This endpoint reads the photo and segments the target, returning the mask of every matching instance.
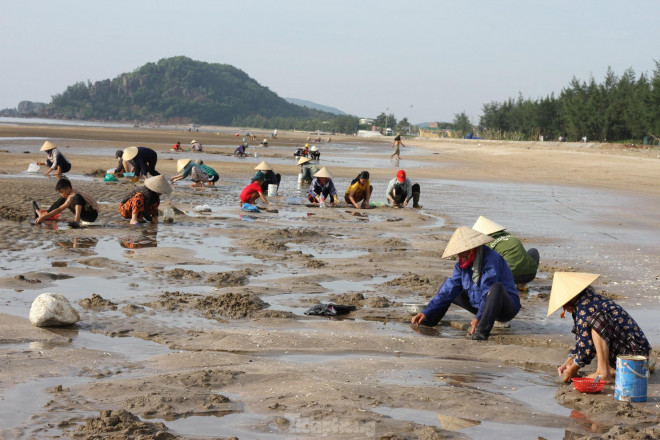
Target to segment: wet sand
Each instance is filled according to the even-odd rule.
[[[0,296],[2,303],[0,386],[0,438],[122,438],[137,430],[149,438],[371,438],[581,438],[610,432],[613,438],[635,438],[632,430],[644,430],[657,438],[660,392],[657,373],[649,379],[648,402],[635,404],[615,402],[611,385],[600,395],[585,395],[557,382],[556,371],[572,344],[570,319],[545,318],[553,271],[576,270],[603,273],[596,287],[614,297],[636,318],[655,347],[660,344],[660,285],[658,151],[589,144],[505,143],[478,141],[407,141],[398,165],[422,185],[421,210],[381,208],[361,212],[347,207],[323,210],[285,203],[286,197],[300,195],[292,153],[308,134],[283,132],[267,149],[250,147],[258,157],[232,158],[231,153],[239,141],[228,127],[191,133],[161,129],[0,125],[0,185],[3,189],[1,232]],[[541,253],[540,275],[520,297],[524,307],[509,328],[497,328],[488,343],[471,342],[464,335],[471,316],[453,306],[440,327],[411,329],[404,302],[428,302],[454,265],[439,257],[456,226],[471,225],[480,214],[496,220]],[[216,190],[193,191],[184,181],[160,205],[179,208],[173,224],[132,228],[118,217],[118,202],[133,186],[130,182],[108,183],[85,174],[114,167],[113,150],[139,143],[159,151],[159,171],[171,176],[178,158],[203,156],[167,152],[173,142],[190,143],[189,136],[205,144],[204,158],[222,177]],[[44,158],[38,150],[46,137],[62,148],[74,167],[69,175],[75,186],[95,195],[101,206],[99,226],[71,231],[63,221],[36,228],[28,222],[31,199],[46,207],[55,199],[55,179],[25,174],[28,164]],[[322,164],[331,167],[339,193],[361,169],[370,169],[375,201],[383,201],[386,183],[396,172],[389,141],[333,136],[332,144],[321,144]],[[237,209],[237,196],[258,163],[265,158],[284,176],[278,197],[272,199],[280,213],[246,214]],[[65,329],[36,329],[26,320],[32,300],[44,291],[64,294],[82,315],[79,325]],[[304,312],[319,301],[356,305],[357,310],[343,319],[304,316]],[[194,213],[194,206],[207,204],[213,209],[207,216]]]

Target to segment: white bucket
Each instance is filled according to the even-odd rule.
[[[271,197],[276,196],[277,194],[278,186],[275,184],[269,184],[268,187],[268,196]]]

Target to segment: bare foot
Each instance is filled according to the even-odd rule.
[[[600,376],[599,381],[601,381],[605,383],[612,383],[614,380],[614,376],[610,374],[608,368],[608,372],[605,374],[602,373],[597,370],[597,371],[585,377],[589,378],[594,379],[599,376]]]

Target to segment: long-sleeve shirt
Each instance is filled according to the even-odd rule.
[[[483,306],[492,283],[499,282],[503,284],[512,300],[516,313],[521,309],[520,301],[518,292],[514,282],[512,273],[503,257],[486,246],[482,246],[483,254],[483,261],[480,280],[478,286],[473,279],[473,266],[463,269],[456,263],[452,276],[445,281],[434,297],[423,311],[429,321],[434,321],[436,315],[448,307],[456,296],[466,291],[472,306],[477,309],[475,319],[481,319]]]
[[[412,198],[412,183],[407,177],[404,182],[398,182],[397,178],[393,178],[389,183],[386,192],[386,198],[392,198],[392,192],[394,188],[397,184],[401,186],[406,193],[406,202]]]
[[[321,184],[320,178],[315,177],[312,181],[309,188],[308,193],[310,195],[313,197],[323,194],[325,197],[329,196],[333,197],[337,195],[335,187],[331,179],[327,179],[325,185]]]
[[[494,239],[486,245],[504,257],[515,277],[523,275],[534,274],[537,272],[538,264],[525,249],[520,240],[505,231],[500,231],[489,235]]]
[[[64,156],[61,152],[59,152],[57,148],[55,148],[48,151],[47,154],[48,160],[52,161],[52,166],[51,164],[50,170],[56,170],[58,166],[62,166],[64,163],[68,163],[67,159]]]
[[[153,150],[149,148],[145,147],[137,147],[138,151],[137,155],[130,162],[133,164],[135,172],[135,176],[143,175],[146,176],[150,168],[148,164],[155,164],[157,161],[157,153]]]
[[[617,326],[625,336],[623,341],[607,341],[611,351],[616,348],[621,352],[627,354],[648,353],[651,348],[644,334],[635,321],[627,312],[612,300],[596,293],[591,288],[587,288],[578,298],[572,314],[574,322],[574,326],[572,330],[576,337],[576,346],[570,351],[577,365],[582,367],[590,363],[597,354],[592,339],[592,326],[597,315],[604,313],[615,322]],[[615,342],[618,347],[611,347]]]

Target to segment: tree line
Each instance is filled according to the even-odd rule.
[[[609,68],[603,81],[598,84],[592,76],[588,81],[579,81],[575,76],[556,98],[553,94],[536,100],[526,99],[521,95],[516,99],[510,99],[504,102],[491,102],[483,105],[482,114],[479,123],[480,136],[489,139],[504,139],[535,140],[542,136],[544,140],[580,140],[641,142],[644,137],[653,138],[660,135],[660,62],[656,61],[656,67],[650,80],[644,73],[637,77],[632,68],[627,69],[620,77]]]

